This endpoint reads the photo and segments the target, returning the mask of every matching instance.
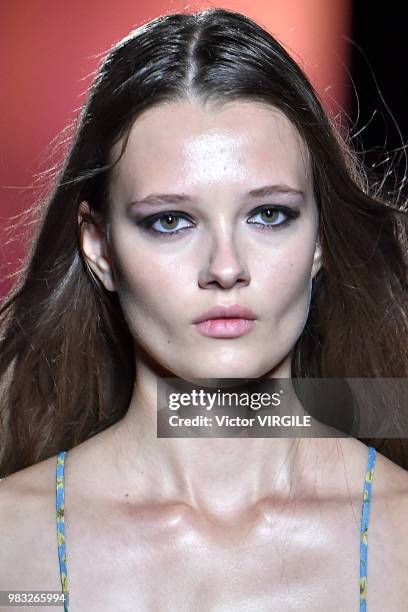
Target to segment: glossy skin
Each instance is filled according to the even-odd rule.
[[[155,460],[148,470],[136,449],[133,466],[134,473],[131,485],[124,474],[119,474],[106,435],[101,435],[69,452],[66,469],[66,524],[68,567],[72,612],[144,611],[217,612],[293,611],[324,612],[331,609],[341,612],[359,612],[359,523],[367,455],[365,446],[353,440],[341,440],[345,460],[334,448],[331,455],[320,454],[327,478],[322,480],[322,469],[310,462],[308,468],[316,474],[316,489],[304,496],[295,491],[282,495],[275,493],[273,467],[263,480],[271,482],[269,493],[260,499],[256,496],[236,517],[211,515],[179,489],[176,494],[167,475],[167,483],[156,470]],[[11,476],[0,484],[0,587],[4,590],[60,590],[55,525],[55,457]],[[369,531],[368,608],[369,612],[400,612],[405,609],[407,599],[408,485],[406,472],[378,454]],[[24,612],[37,608],[18,608]]]
[[[308,315],[311,281],[322,263],[317,237],[318,216],[312,188],[307,151],[293,128],[279,111],[256,103],[236,102],[217,110],[186,101],[149,110],[134,123],[127,148],[111,184],[110,240],[92,225],[84,226],[81,246],[93,271],[109,291],[118,291],[125,316],[135,339],[137,379],[128,412],[120,422],[68,452],[66,471],[66,526],[68,574],[73,612],[122,610],[200,612],[359,610],[359,526],[368,449],[354,439],[156,439],[156,384],[159,376],[202,377],[290,377],[290,355]],[[0,537],[5,555],[0,565],[1,589],[59,589],[55,526],[54,457],[6,479],[0,486]],[[406,585],[408,532],[408,478],[406,472],[378,454],[369,533],[368,611],[403,610],[408,594]],[[255,328],[241,338],[210,338],[199,335],[192,321],[213,305],[235,303],[252,308],[257,318]],[[136,222],[165,211],[177,211],[187,218],[178,224],[188,229],[168,238],[146,232]],[[248,222],[268,223],[268,217],[253,213],[260,206],[277,204],[299,209],[300,215],[278,230],[263,229]],[[130,210],[127,204],[153,193],[187,193],[196,201],[137,206]],[[279,193],[251,199],[244,194],[267,185],[283,185],[304,193],[303,197]],[[154,228],[170,231],[163,219]],[[281,222],[285,217],[273,215],[273,222]],[[82,203],[78,219],[87,206]],[[383,568],[389,568],[386,582]]]
[[[309,308],[311,281],[321,265],[319,247],[317,243],[318,213],[314,200],[307,152],[289,121],[279,111],[253,102],[228,104],[218,112],[206,110],[199,104],[180,102],[146,111],[134,124],[124,156],[118,165],[111,187],[111,246],[118,269],[116,279],[100,254],[103,249],[100,237],[85,236],[83,247],[94,270],[108,289],[117,289],[126,318],[137,343],[173,375],[185,378],[228,377],[290,376],[289,358],[294,344],[304,328]],[[258,318],[256,328],[244,338],[230,340],[202,338],[193,327],[192,321],[212,306],[234,303],[250,307]],[[188,194],[195,202],[129,205],[152,194]],[[156,221],[149,233],[136,224],[149,216],[176,210],[189,219]],[[301,214],[288,225],[277,226],[289,217],[284,212],[254,214],[255,209],[267,205],[281,205]],[[296,190],[299,194],[281,193],[255,198],[244,194],[267,185]],[[264,337],[274,338],[272,343],[264,343]]]

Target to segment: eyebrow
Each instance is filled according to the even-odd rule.
[[[141,204],[156,204],[161,202],[169,204],[178,203],[192,203],[196,201],[196,199],[186,194],[172,193],[153,193],[140,200],[132,201],[129,206]],[[249,191],[244,197],[248,198],[260,198],[273,195],[288,195],[304,197],[304,192],[290,187],[286,185],[282,185],[266,185]]]

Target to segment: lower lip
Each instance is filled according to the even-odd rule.
[[[223,318],[219,319],[210,319],[196,324],[197,329],[202,335],[217,338],[232,338],[239,337],[247,333],[253,329],[255,325],[255,320],[248,320],[240,318]]]

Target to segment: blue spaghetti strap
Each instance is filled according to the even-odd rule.
[[[367,596],[367,545],[368,527],[370,512],[372,485],[374,473],[376,455],[376,451],[374,447],[369,447],[368,462],[364,485],[363,505],[362,510],[360,532],[360,612],[366,612],[367,608],[367,604],[366,600]]]
[[[58,555],[59,559],[60,575],[62,590],[66,598],[64,601],[64,612],[69,612],[69,603],[66,599],[69,597],[66,558],[64,510],[65,499],[64,498],[65,488],[64,475],[66,451],[62,451],[57,455],[56,472],[56,515],[57,533]]]

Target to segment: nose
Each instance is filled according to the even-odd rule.
[[[245,285],[249,284],[250,276],[246,266],[242,263],[232,239],[227,237],[224,234],[216,239],[211,247],[209,256],[205,256],[206,261],[199,273],[198,285],[202,288],[210,288],[214,287],[231,288],[236,284]]]

